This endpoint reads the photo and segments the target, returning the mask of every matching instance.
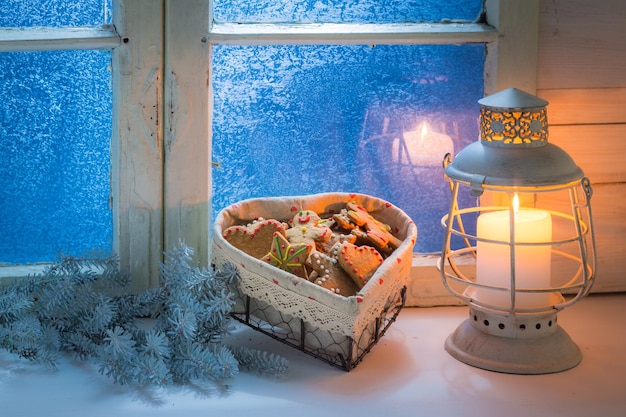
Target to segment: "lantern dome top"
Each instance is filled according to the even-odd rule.
[[[583,172],[566,152],[555,145],[548,143],[547,101],[517,89],[510,88],[480,100],[480,141],[473,143],[461,150],[451,163],[445,167],[445,173],[451,179],[471,184],[475,194],[480,195],[484,187],[526,187],[530,188],[563,185],[580,180],[584,177]]]
[[[549,102],[545,100],[525,92],[516,88],[510,88],[478,100],[478,102],[481,106],[504,109],[528,109],[548,106]]]

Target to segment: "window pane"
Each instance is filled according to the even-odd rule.
[[[111,23],[111,0],[49,0],[45,1],[37,0],[0,0],[0,27],[22,27],[45,26],[51,27],[82,26],[98,26]]]
[[[94,247],[111,249],[112,217],[108,202],[110,191],[110,143],[112,112],[111,75],[109,68],[111,56],[110,51],[57,51],[49,52],[0,53],[0,262],[22,263],[53,260],[60,251],[75,253]]]
[[[306,0],[302,1],[282,0],[214,0],[214,19],[219,22],[319,22],[334,23],[347,22],[358,23],[427,22],[439,21],[446,19],[473,21],[477,18],[482,9],[482,0],[348,0]]]
[[[422,252],[440,251],[443,233],[439,218],[447,212],[450,198],[448,185],[443,178],[442,158],[446,152],[455,152],[478,138],[478,101],[483,95],[484,45],[468,45],[290,46],[234,46],[216,45],[213,57],[214,116],[213,123],[213,160],[221,165],[213,171],[214,213],[237,200],[254,197],[305,194],[330,191],[361,192],[385,199],[402,208],[417,224],[420,235],[415,250]]]

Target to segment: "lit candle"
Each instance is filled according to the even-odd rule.
[[[432,166],[441,166],[442,156],[448,153],[453,154],[454,150],[454,146],[452,140],[449,136],[442,133],[435,132],[428,128],[425,121],[420,129],[411,130],[402,132],[402,138],[396,138],[392,144],[392,159],[396,163],[427,167]]]
[[[541,289],[550,287],[551,263],[551,248],[549,245],[515,246],[515,288]],[[477,283],[492,286],[510,288],[511,274],[510,246],[506,244],[499,244],[477,241]],[[514,233],[515,243],[546,243],[552,240],[552,222],[550,214],[546,211],[534,209],[519,209],[517,195],[514,197]],[[509,209],[481,214],[477,222],[477,237],[510,243],[510,216]],[[511,303],[511,292],[481,288],[477,288],[476,301],[502,307],[509,307]],[[545,307],[549,301],[550,293],[517,293],[516,294],[516,308],[532,308]]]

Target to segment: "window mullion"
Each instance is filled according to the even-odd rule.
[[[487,44],[487,51],[485,63],[485,94],[489,95],[512,86],[534,94],[536,90],[538,50],[539,22],[539,0],[526,0],[522,2],[515,0],[487,0],[485,4],[486,14],[488,22],[495,27],[500,35],[494,41]]]
[[[498,33],[493,27],[485,24],[468,22],[464,23],[398,23],[388,24],[314,23],[278,24],[251,23],[247,24],[229,23],[212,23],[209,42],[219,44],[328,44],[436,44],[477,43],[491,42],[497,39]]]
[[[98,27],[76,27],[54,28],[39,27],[27,28],[0,28],[0,52],[29,51],[92,49],[112,49],[120,44],[120,38],[114,26],[110,25],[105,25]]]
[[[131,275],[134,290],[138,291],[159,285],[159,269],[163,251],[163,148],[163,9],[162,0],[113,0],[114,23],[123,42],[113,52],[113,128],[111,144],[111,183],[114,235],[114,251],[119,254],[121,269]]]
[[[209,20],[209,8],[207,0],[186,0],[183,8],[178,0],[165,0],[165,79],[163,100],[164,106],[164,244],[168,249],[182,240],[196,251],[196,260],[203,266],[208,266],[209,242],[210,190],[211,172],[210,168],[209,109],[209,50],[207,39]]]

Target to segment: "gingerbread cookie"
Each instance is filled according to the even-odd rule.
[[[330,239],[332,232],[330,228],[318,225],[320,218],[316,213],[310,210],[300,210],[293,218],[291,224],[293,226],[286,230],[286,238],[293,244],[305,244],[313,246],[317,243],[325,242]]]
[[[333,215],[332,219],[338,228],[345,230],[350,230],[354,229],[358,227],[348,216],[348,211],[344,208],[338,213]]]
[[[311,245],[301,244],[293,244],[287,240],[283,234],[276,230],[272,238],[272,243],[270,252],[265,255],[262,259],[266,262],[283,270],[303,278],[307,278],[307,272],[305,266],[305,262],[309,255],[312,249]]]
[[[358,246],[345,242],[338,246],[337,258],[339,263],[350,277],[351,277],[359,288],[362,288],[374,274],[378,268],[383,262],[383,258],[377,250],[370,246]]]
[[[282,222],[271,219],[267,220],[260,218],[247,225],[240,225],[228,227],[223,233],[223,238],[233,246],[256,258],[260,258],[267,254],[270,250],[275,232],[285,235],[285,228]]]
[[[347,205],[347,217],[357,225],[364,228],[364,232],[356,231],[356,235],[366,240],[385,253],[389,253],[400,246],[401,241],[392,234],[389,226],[377,220],[368,213],[366,209],[350,201]]]
[[[328,254],[330,254],[336,244],[346,242],[353,243],[353,244],[357,241],[357,236],[353,234],[344,234],[339,231],[333,230],[331,236],[327,241],[323,242],[317,242],[316,246],[319,251]]]
[[[348,276],[336,258],[319,252],[312,252],[307,260],[307,264],[313,271],[309,277],[311,281],[337,294],[348,297],[357,293],[359,288],[349,275]]]

